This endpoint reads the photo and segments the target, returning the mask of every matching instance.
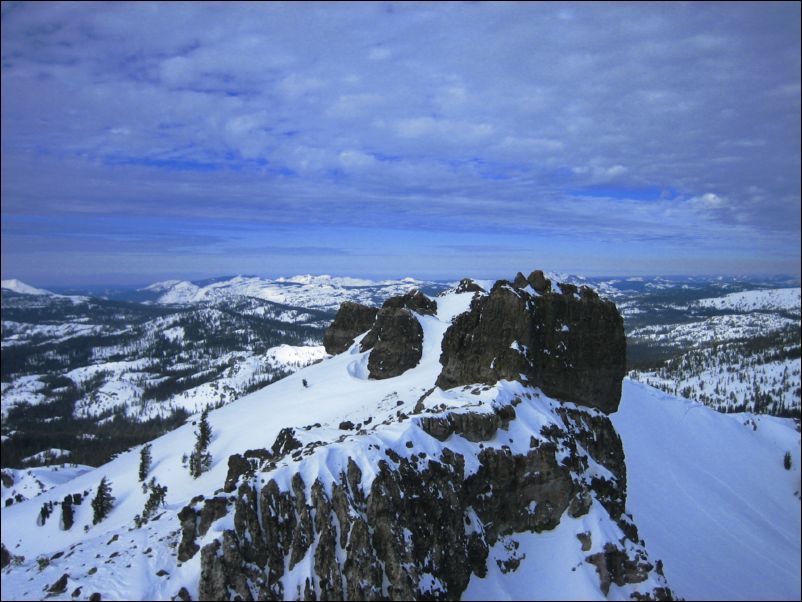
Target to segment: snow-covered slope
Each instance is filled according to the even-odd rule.
[[[720,297],[699,300],[694,304],[700,307],[706,307],[724,310],[735,310],[741,312],[779,310],[783,310],[799,314],[802,303],[801,288],[788,288],[746,291],[733,293]]]
[[[627,460],[628,504],[651,553],[663,560],[666,577],[677,594],[692,600],[800,600],[800,433],[788,419],[748,414],[721,414],[698,403],[666,395],[648,386],[626,379],[620,409],[610,417],[622,438]],[[792,470],[784,469],[784,453],[791,453]]]
[[[55,295],[52,292],[44,289],[34,287],[16,279],[8,279],[0,281],[0,288],[12,291],[13,292],[21,294],[34,295]]]
[[[8,499],[13,499],[16,503],[33,498],[57,486],[65,483],[93,469],[92,467],[75,464],[62,464],[24,469],[13,469],[7,468],[2,470],[2,506],[6,505]]]
[[[177,513],[199,494],[212,498],[226,480],[229,455],[271,446],[283,428],[291,426],[302,447],[255,477],[258,489],[271,479],[289,492],[295,475],[302,476],[307,501],[317,479],[329,493],[351,461],[358,467],[360,484],[366,491],[379,476],[381,463],[425,465],[443,457],[446,446],[465,458],[465,477],[477,473],[479,453],[527,454],[545,430],[566,428],[559,410],[577,407],[555,401],[520,383],[502,381],[493,386],[459,387],[445,392],[432,387],[440,371],[441,340],[452,318],[468,308],[472,294],[453,294],[438,298],[437,316],[416,316],[424,332],[421,363],[399,376],[382,380],[366,379],[368,354],[354,347],[210,413],[212,467],[195,480],[181,461],[197,440],[191,423],[153,441],[151,478],[168,487],[165,511],[140,528],[134,528],[133,517],[142,512],[146,497],[137,479],[139,448],[34,499],[2,510],[2,542],[13,555],[26,557],[3,570],[2,599],[40,599],[65,574],[63,591],[48,597],[67,600],[78,586],[83,597],[98,591],[104,599],[170,599],[183,587],[197,600],[202,553],[180,564],[175,557],[182,529]],[[627,382],[619,414],[612,417],[622,434],[633,501],[629,505],[652,562],[661,558],[670,584],[683,596],[731,595],[728,584],[742,567],[728,561],[720,542],[738,538],[760,552],[749,560],[752,569],[783,581],[765,590],[771,595],[799,599],[799,510],[792,488],[799,488],[799,438],[790,421],[762,421],[756,432],[725,416],[672,399],[650,388]],[[626,538],[594,493],[587,513],[574,518],[564,515],[555,529],[500,537],[490,548],[485,577],[472,576],[464,593],[465,599],[628,599],[636,591],[648,591],[662,584],[652,571],[638,584],[613,585],[604,596],[596,569],[586,558]],[[445,413],[488,414],[513,404],[516,418],[480,443],[454,433],[443,443],[422,428],[423,417],[437,418]],[[75,507],[75,524],[66,532],[59,525],[58,507],[42,527],[36,524],[43,503],[81,492],[85,501]],[[103,476],[109,480],[116,503],[108,518],[94,526],[89,501]],[[312,565],[317,542],[313,542],[305,558],[282,578],[285,594],[293,597]],[[233,527],[233,512],[226,512],[197,542],[202,548]],[[576,473],[577,482],[610,475],[606,467],[586,458],[589,464]],[[664,505],[677,498],[677,487],[684,496],[677,504],[690,518],[682,523],[677,509],[664,512],[663,533],[659,524]],[[782,470],[782,450],[795,441],[792,472]],[[680,555],[683,543],[695,547],[701,569]],[[629,554],[647,554],[631,541],[625,545]],[[567,448],[557,445],[558,460],[571,460]],[[474,522],[465,527],[466,533],[490,528]],[[433,594],[443,585],[431,576],[430,590]],[[590,417],[604,417],[596,410],[581,409]],[[692,452],[676,449],[675,441],[684,442]],[[694,499],[710,503],[692,509]],[[580,537],[588,537],[588,549],[583,550]],[[724,559],[708,562],[704,558],[717,555]],[[737,454],[730,448],[730,439],[738,445]],[[49,561],[35,562],[43,554]]]
[[[159,294],[155,302],[166,304],[181,304],[196,303],[234,296],[247,296],[292,306],[335,311],[343,301],[354,301],[369,304],[379,304],[388,297],[404,293],[412,289],[434,284],[409,278],[379,281],[345,277],[303,275],[286,278],[268,279],[252,276],[240,276],[208,283],[197,283],[173,280],[156,283],[142,289]]]

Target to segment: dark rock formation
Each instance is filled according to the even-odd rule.
[[[241,476],[245,475],[252,472],[252,467],[249,461],[239,454],[234,454],[228,457],[228,470],[224,486],[224,491],[230,493],[236,490],[237,484]]]
[[[382,306],[384,308],[406,308],[421,314],[435,315],[437,311],[437,302],[426,297],[419,289],[413,289],[405,294],[387,299]]]
[[[525,288],[529,285],[528,281],[522,272],[518,272],[515,277],[512,284],[516,288]]]
[[[423,339],[423,331],[418,321],[409,309],[404,308],[386,307],[380,310],[370,331],[361,341],[361,351],[371,350],[368,362],[369,376],[374,379],[383,379],[397,376],[418,364],[422,355]]]
[[[551,427],[524,453],[514,453],[507,448],[486,447],[477,453],[478,469],[466,476],[464,457],[445,446],[439,458],[420,454],[405,458],[387,449],[387,458],[376,462],[376,475],[367,491],[361,489],[362,473],[353,459],[328,488],[316,480],[309,488],[297,472],[288,491],[272,479],[258,492],[248,484],[240,485],[235,505],[234,528],[202,549],[200,591],[201,600],[302,599],[459,599],[472,574],[486,576],[489,547],[510,534],[553,529],[572,508],[588,509],[593,500],[583,480],[575,478],[589,466],[580,446],[590,445],[586,452],[616,475],[608,484],[625,498],[625,477],[616,466],[624,451],[607,418],[599,414],[574,410],[561,414],[565,428]],[[442,441],[455,432],[474,441],[491,440],[496,431],[516,419],[513,407],[488,414],[464,412],[416,418],[420,427]],[[609,544],[603,552],[586,557],[596,567],[604,593],[612,584],[638,583],[649,577],[652,568],[644,555]],[[302,562],[308,563],[297,591],[283,591],[282,578]],[[671,596],[670,590],[659,588],[643,595],[657,597]],[[589,533],[576,544],[588,552],[591,544]],[[515,570],[520,559],[512,558],[504,570]],[[625,531],[631,545],[638,549],[637,542]],[[430,589],[433,577],[440,589]]]
[[[474,292],[478,292],[482,293],[486,291],[473,280],[468,278],[463,278],[458,284],[455,290],[456,293]]]
[[[48,590],[47,590],[49,594],[60,594],[66,592],[69,576],[69,575],[65,573],[59,579],[49,586]]]
[[[349,301],[342,303],[333,322],[326,331],[324,335],[324,346],[327,353],[332,354],[339,354],[348,349],[353,342],[354,338],[370,329],[376,317],[378,309]]]
[[[562,294],[547,292],[533,296],[500,280],[489,295],[474,298],[469,311],[458,316],[444,336],[441,359],[443,369],[436,384],[444,389],[466,384],[481,383],[492,384],[502,379],[521,380],[538,387],[551,397],[597,408],[609,413],[617,409],[620,398],[622,380],[625,374],[626,344],[622,319],[613,303],[599,298],[591,289],[583,290],[578,296],[576,286],[561,284]],[[533,272],[533,280],[542,288],[537,272]]]
[[[0,544],[0,569],[4,568],[10,564],[11,559],[11,555],[7,548],[6,548],[5,544]]]
[[[535,291],[541,294],[551,291],[551,281],[545,277],[543,271],[539,270],[533,270],[527,279],[529,283]]]
[[[586,562],[594,565],[599,576],[602,593],[606,596],[612,583],[621,586],[630,583],[639,583],[645,581],[654,567],[644,559],[637,555],[634,559],[629,556],[626,551],[609,543],[604,546],[604,552],[597,553],[587,557]]]
[[[205,535],[212,523],[216,520],[225,516],[228,510],[228,499],[223,497],[216,497],[205,501],[200,512],[191,504],[182,508],[178,515],[182,535],[177,554],[178,562],[185,562],[194,556],[200,548],[194,540]]]

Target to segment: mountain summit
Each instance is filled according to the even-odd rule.
[[[754,419],[747,428],[735,418],[675,400],[642,386],[621,385],[625,348],[618,309],[589,290],[553,284],[536,272],[497,283],[489,291],[469,280],[433,299],[413,289],[385,301],[381,309],[344,303],[325,338],[330,357],[153,441],[147,449],[150,498],[136,473],[146,452],[138,447],[33,499],[3,509],[4,599],[25,599],[74,592],[110,599],[668,599],[711,592],[701,586],[726,580],[738,587],[760,574],[769,574],[767,596],[791,597],[798,591],[799,515],[793,488],[799,477],[798,435],[786,420]],[[728,575],[728,562],[710,562],[715,573],[694,572],[685,559],[712,556],[718,539],[766,522],[760,505],[715,489],[715,510],[700,508],[697,499],[712,489],[708,466],[727,479],[740,473],[767,502],[778,527],[749,529],[750,542],[766,559],[738,565],[737,576]],[[649,472],[650,442],[665,424],[694,433]],[[671,515],[705,536],[688,550],[662,535],[665,499],[672,499]],[[116,500],[106,518],[95,522],[89,505],[104,478]],[[720,430],[739,442],[722,457],[696,453],[697,444],[713,445]],[[202,449],[208,468],[195,479],[181,457],[198,451],[200,431],[207,432]],[[643,532],[657,540],[663,557],[655,557]],[[697,494],[694,498],[676,495],[677,482]],[[729,518],[724,526],[708,519],[711,510]],[[783,468],[781,450],[787,449],[793,470]],[[696,533],[671,531],[681,541],[690,541]],[[629,496],[637,498],[639,513],[632,515]],[[675,590],[672,573],[684,589]]]

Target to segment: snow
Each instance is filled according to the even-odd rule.
[[[186,304],[217,300],[232,296],[247,296],[287,305],[312,309],[337,310],[343,301],[349,300],[372,305],[390,296],[401,294],[425,284],[425,282],[413,279],[375,281],[348,277],[333,277],[329,275],[300,275],[287,278],[268,279],[251,276],[240,276],[207,284],[200,285],[187,281],[166,281],[153,284],[144,289],[160,294],[156,302],[166,304]]]
[[[71,450],[56,448],[50,448],[26,457],[22,459],[22,463],[43,463],[59,458],[66,458],[71,454]]]
[[[473,293],[439,296],[436,316],[416,316],[424,332],[421,363],[399,376],[383,380],[367,380],[358,341],[347,351],[302,369],[292,375],[210,413],[212,467],[194,480],[180,459],[194,447],[196,426],[191,422],[153,441],[151,477],[168,486],[165,511],[158,521],[130,530],[146,499],[138,480],[139,446],[97,469],[81,474],[31,500],[2,509],[1,539],[12,554],[25,556],[25,561],[3,573],[2,599],[41,597],[43,589],[65,573],[71,574],[67,592],[81,585],[85,594],[101,591],[104,599],[168,599],[184,586],[196,600],[201,554],[177,567],[174,557],[179,527],[177,512],[199,493],[210,496],[224,483],[230,454],[271,446],[281,428],[294,427],[301,443],[328,442],[302,458],[285,457],[274,470],[258,475],[287,487],[293,474],[300,473],[309,489],[316,478],[328,489],[351,458],[362,471],[362,486],[369,486],[388,447],[405,459],[421,452],[436,458],[444,445],[418,427],[417,417],[401,421],[399,414],[410,414],[420,398],[426,410],[488,412],[517,398],[516,420],[481,445],[526,453],[531,435],[560,420],[554,410],[560,403],[517,381],[430,391],[439,373],[442,336],[455,317],[469,308]],[[800,549],[799,486],[799,436],[790,420],[722,414],[626,380],[621,408],[612,418],[623,439],[629,478],[629,508],[653,559],[662,559],[670,585],[687,598],[743,597],[800,599]],[[597,575],[583,558],[622,536],[595,500],[588,515],[573,520],[565,515],[556,530],[539,534],[519,534],[499,540],[492,550],[486,578],[471,578],[465,599],[601,599]],[[67,532],[59,528],[58,511],[40,528],[35,523],[43,502],[60,500],[69,493],[88,491],[91,499],[102,476],[108,477],[116,503],[108,518],[94,526],[88,501],[75,508],[75,525]],[[454,433],[446,442],[451,449],[466,456],[465,475],[475,472],[478,445]],[[280,361],[307,360],[323,352],[277,347],[269,355]],[[212,525],[201,546],[230,526],[231,514]],[[40,572],[35,557],[68,551]],[[591,532],[593,551],[582,553],[576,535]],[[522,562],[517,570],[503,574],[498,563],[515,557]],[[630,599],[631,589],[612,587],[609,599]],[[781,467],[784,451],[793,453],[793,471]],[[292,593],[293,578],[302,575],[298,571],[284,576],[285,591]],[[362,430],[341,431],[338,424],[349,419]],[[590,473],[602,475],[605,469],[591,462]],[[159,568],[171,574],[156,578]],[[432,591],[440,585],[431,578]]]
[[[689,599],[712,600],[800,600],[800,500],[793,494],[800,491],[800,437],[791,420],[745,414],[721,414],[697,403],[663,394],[648,386],[626,379],[620,409],[610,417],[621,436],[627,460],[628,507],[651,554],[664,561],[666,578],[679,596]],[[792,471],[783,469],[784,452],[792,452]],[[756,431],[744,424],[747,420],[756,424]]]
[[[92,467],[75,464],[63,464],[21,469],[4,468],[2,472],[13,481],[7,488],[5,481],[2,485],[2,504],[5,505],[7,499],[20,495],[26,499],[31,499],[57,486],[65,483],[89,471],[94,470]]]
[[[44,289],[34,287],[16,279],[8,279],[0,281],[0,288],[6,289],[20,294],[35,295],[55,295],[52,292]]]
[[[754,290],[732,293],[721,297],[704,299],[695,302],[694,305],[722,310],[733,310],[742,312],[776,310],[790,311],[799,314],[802,303],[802,289],[798,288],[786,288],[762,290]]]

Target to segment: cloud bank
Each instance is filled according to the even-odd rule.
[[[800,8],[798,3],[663,4],[205,3],[4,3],[2,18],[2,274],[48,284],[55,278],[137,278],[241,272],[272,274],[307,271],[373,276],[424,276],[499,275],[534,264],[589,273],[800,271]]]

